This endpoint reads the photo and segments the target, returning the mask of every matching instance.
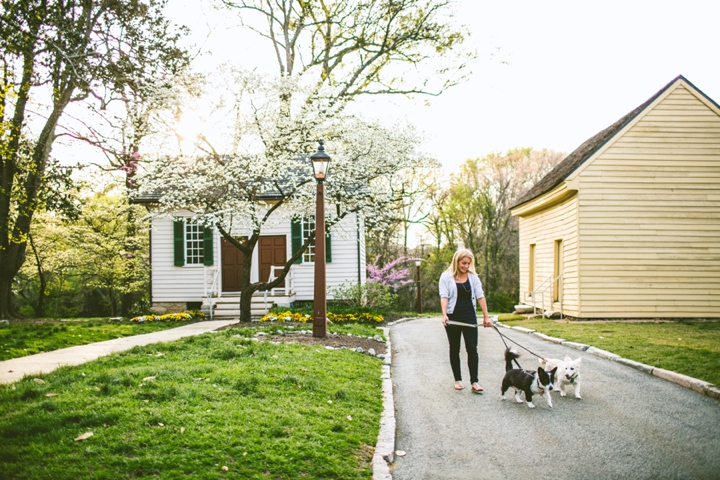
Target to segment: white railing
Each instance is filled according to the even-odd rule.
[[[278,290],[283,290],[284,295],[290,295],[291,292],[294,292],[294,269],[291,267],[287,275],[284,280],[285,283],[285,287],[276,287],[270,290],[272,295],[276,295]],[[268,281],[269,283],[277,278],[276,274],[276,270],[281,271],[284,269],[284,266],[270,266],[270,273]]]
[[[534,316],[536,313],[536,309],[537,297],[540,296],[542,315],[545,319],[545,294],[549,288],[551,288],[557,281],[558,295],[558,301],[560,304],[560,317],[562,320],[563,311],[562,307],[563,293],[562,274],[561,274],[554,278],[551,275],[543,280],[537,288],[527,294],[532,298],[533,314]],[[550,309],[555,301],[550,301]],[[546,286],[546,282],[549,282]]]
[[[203,278],[204,296],[206,303],[209,307],[210,316],[210,320],[213,320],[214,304],[214,295],[220,298],[221,296],[219,277],[220,277],[220,269],[217,267],[205,267],[203,271]],[[212,274],[212,284],[208,290],[208,279]]]
[[[284,280],[286,286],[282,287],[276,287],[269,290],[271,295],[276,295],[279,290],[283,291],[284,295],[288,296],[295,291],[294,284],[294,269],[291,267],[287,275]],[[271,266],[269,275],[268,282],[270,282],[277,278],[276,274],[276,270],[282,271],[284,268],[284,266]],[[268,306],[268,290],[264,290],[264,297],[265,309],[266,313],[269,311]]]

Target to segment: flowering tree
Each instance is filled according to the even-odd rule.
[[[225,129],[221,141],[199,136],[195,154],[160,157],[142,178],[141,192],[160,195],[158,214],[167,214],[180,209],[190,210],[206,225],[214,225],[228,241],[244,253],[241,320],[249,320],[252,293],[278,286],[315,237],[311,234],[300,249],[294,253],[273,282],[250,283],[252,252],[263,230],[290,215],[314,214],[315,184],[307,156],[316,149],[315,139],[324,138],[333,161],[325,186],[327,203],[337,207],[327,212],[327,229],[354,213],[369,219],[381,218],[380,211],[400,201],[404,194],[398,183],[402,171],[430,166],[430,160],[418,151],[419,137],[411,127],[402,125],[387,127],[349,112],[351,103],[362,96],[384,94],[439,93],[459,80],[464,63],[450,60],[464,36],[449,24],[449,2],[435,0],[298,2],[294,0],[222,2],[229,8],[240,11],[242,24],[260,34],[277,58],[278,76],[263,76],[254,72],[232,71],[220,76],[228,97],[223,99],[222,88],[212,88],[213,112],[224,112],[223,121],[214,128],[215,138]],[[444,63],[440,71],[430,72],[418,67],[442,57]],[[248,235],[238,240],[236,231],[244,231]],[[253,22],[252,15],[259,15],[260,22]]]
[[[409,277],[409,270],[406,268],[397,268],[408,262],[413,262],[421,259],[417,258],[410,258],[402,256],[381,266],[378,264],[380,257],[377,255],[372,264],[368,264],[366,268],[368,272],[368,281],[373,281],[388,286],[397,287],[412,283],[412,281]]]
[[[277,100],[290,88],[298,96],[303,91],[286,78],[278,82],[254,76],[257,81],[243,92],[253,106],[245,118],[241,118],[239,131],[244,132],[233,153],[220,154],[215,149],[206,154],[170,156],[158,158],[141,177],[140,194],[160,194],[156,215],[168,215],[183,209],[192,211],[198,220],[208,226],[214,226],[231,243],[244,253],[243,284],[241,299],[241,318],[249,321],[251,296],[254,291],[271,289],[282,282],[293,264],[314,240],[314,234],[310,235],[300,250],[294,252],[275,281],[250,283],[252,253],[264,229],[295,216],[313,215],[316,202],[315,182],[308,156],[317,147],[310,139],[324,136],[332,160],[329,176],[325,184],[326,203],[336,206],[327,210],[326,227],[331,228],[353,213],[375,218],[383,208],[402,199],[396,186],[397,175],[405,169],[422,167],[431,161],[418,150],[420,140],[411,127],[399,125],[392,128],[341,113],[327,119],[301,101],[304,115],[296,118],[286,116],[283,122],[283,103]],[[266,142],[260,152],[252,150],[259,138]]]

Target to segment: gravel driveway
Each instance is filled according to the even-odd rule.
[[[500,399],[500,385],[504,372],[503,343],[495,330],[481,328],[479,337],[480,383],[486,389],[483,395],[471,394],[463,350],[463,373],[466,389],[455,392],[447,352],[447,340],[439,318],[424,318],[393,325],[390,331],[393,351],[392,374],[396,412],[396,449],[407,452],[405,456],[396,456],[392,468],[393,480],[448,479],[498,479],[534,476],[563,479],[720,479],[720,405],[717,401],[672,383],[617,363],[507,329],[500,330],[519,343],[547,358],[582,357],[582,400],[554,395],[551,410],[543,397],[534,397],[535,409],[516,403],[510,391],[505,402]],[[538,361],[525,351],[519,361],[525,369],[535,369]]]

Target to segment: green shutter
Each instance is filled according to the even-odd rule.
[[[294,218],[291,221],[291,238],[292,256],[302,247],[302,227],[300,219]],[[302,256],[293,263],[297,264],[302,263]]]
[[[214,252],[213,248],[214,244],[213,239],[213,227],[205,227],[203,231],[203,246],[204,266],[212,266],[214,261]]]
[[[185,243],[184,239],[185,231],[185,226],[184,219],[180,218],[175,218],[173,224],[173,234],[174,256],[174,266],[184,266],[185,262]]]
[[[331,235],[330,230],[326,228],[325,249],[326,247],[326,263],[328,263],[332,262],[332,250],[331,246],[332,244],[331,239]]]

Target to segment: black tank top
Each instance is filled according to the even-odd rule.
[[[448,318],[453,321],[477,325],[477,318],[475,310],[472,303],[472,291],[469,277],[465,283],[455,283],[457,290],[457,299],[453,313],[448,314]]]

